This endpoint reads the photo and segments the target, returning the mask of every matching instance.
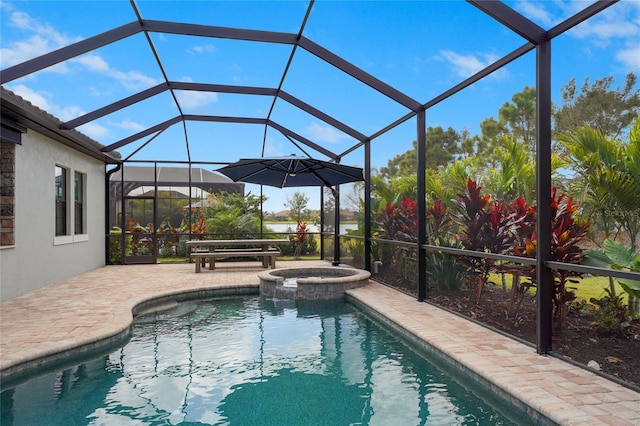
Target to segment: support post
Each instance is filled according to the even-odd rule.
[[[334,198],[334,206],[335,210],[334,213],[335,220],[334,221],[334,258],[332,264],[334,266],[339,266],[340,262],[340,243],[339,238],[340,216],[340,192],[339,185],[336,185],[333,192]]]
[[[536,223],[537,231],[536,266],[537,292],[537,353],[546,354],[552,350],[552,329],[553,289],[554,283],[551,269],[544,263],[551,260],[551,251],[552,215],[551,206],[551,63],[551,40],[545,38],[536,48],[536,62],[537,82],[536,86],[537,126],[536,164],[537,170],[537,219]]]
[[[371,264],[372,259],[371,250],[371,178],[371,152],[370,141],[366,141],[364,145],[364,191],[364,269],[370,272],[372,271]]]
[[[426,157],[426,110],[420,110],[417,114],[417,185],[417,276],[416,276],[418,291],[418,301],[423,302],[426,297],[426,253],[423,247],[426,243],[426,183],[425,179]]]
[[[325,212],[324,205],[325,207],[324,198],[325,193],[324,187],[320,187],[320,236],[319,234],[320,241],[320,257],[323,261],[325,257],[324,248],[324,240],[325,222],[324,218]]]

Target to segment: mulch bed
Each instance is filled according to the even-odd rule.
[[[555,331],[552,343],[553,352],[575,361],[585,366],[591,361],[597,362],[602,372],[620,379],[632,385],[640,387],[640,324],[634,324],[625,337],[600,333],[594,325],[594,316],[584,310],[570,309],[567,315],[567,326],[560,332]],[[509,293],[500,288],[489,288],[484,291],[480,304],[476,304],[476,293],[467,291],[453,294],[430,294],[427,301],[456,312],[531,343],[536,343],[536,305],[534,297],[528,295],[516,312],[509,313],[511,298]]]
[[[602,372],[620,379],[636,387],[640,387],[640,323],[635,323],[628,329],[625,337],[602,332],[595,327],[594,322],[595,316],[584,310],[570,309],[567,315],[567,324],[563,332],[555,332],[552,344],[553,352],[586,366],[591,360],[598,363]],[[510,311],[511,298],[509,293],[498,287],[485,288],[480,304],[476,304],[476,291],[465,290],[455,293],[428,294],[428,301],[456,312],[531,343],[536,343],[536,303],[535,296],[526,296],[516,312]]]

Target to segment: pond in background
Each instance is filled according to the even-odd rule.
[[[274,232],[279,233],[296,232],[297,225],[294,223],[269,223],[265,225],[265,226]],[[357,229],[358,225],[355,223],[348,224],[340,224],[340,234],[346,234],[347,230],[353,229]],[[316,225],[308,224],[308,231],[314,233],[318,233],[320,228]]]
[[[433,364],[354,306],[344,302],[299,304],[249,297],[181,303],[169,310],[135,317],[132,339],[123,347],[99,358],[61,370],[40,375],[2,393],[2,425],[57,424],[64,425],[137,424],[340,425],[358,424],[403,425],[521,425],[531,421],[486,390]]]

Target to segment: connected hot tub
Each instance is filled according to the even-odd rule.
[[[328,266],[328,267],[294,268],[286,268],[262,271],[258,275],[260,282],[260,295],[269,298],[303,300],[331,300],[344,298],[345,290],[361,287],[367,284],[371,274],[367,271],[353,268]]]

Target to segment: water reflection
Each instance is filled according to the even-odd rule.
[[[173,424],[190,423],[215,424],[425,424],[513,424],[489,403],[432,365],[348,304],[319,302],[301,304],[246,298],[182,304],[171,310],[136,318],[132,340],[120,349],[100,358],[62,371],[43,375],[2,393],[2,425],[37,424],[44,418],[51,419],[47,424]]]

